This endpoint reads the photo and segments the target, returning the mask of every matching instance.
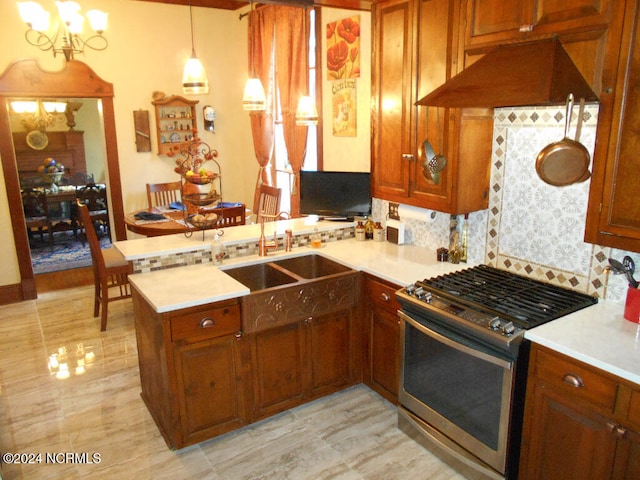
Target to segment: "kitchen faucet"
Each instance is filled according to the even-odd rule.
[[[268,214],[261,214],[261,218],[260,223],[261,232],[258,245],[259,251],[259,256],[266,256],[269,250],[277,250],[277,228],[274,227],[274,235],[272,241],[267,241],[264,232],[264,227],[265,219],[269,219],[274,220],[279,218],[284,215],[289,219],[289,213],[284,211],[278,213],[274,215]],[[290,245],[289,234],[287,232],[287,244]],[[290,246],[288,251],[290,250]]]

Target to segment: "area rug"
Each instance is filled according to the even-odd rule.
[[[88,242],[83,246],[80,240],[73,235],[73,232],[59,232],[54,235],[54,244],[52,248],[49,242],[46,233],[43,240],[37,235],[31,240],[30,244],[33,270],[35,274],[39,274],[85,267],[93,265]],[[100,238],[101,248],[107,248],[112,246],[108,235],[104,235]]]

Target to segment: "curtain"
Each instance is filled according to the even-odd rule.
[[[306,151],[308,127],[295,125],[295,115],[299,98],[304,95],[308,95],[308,23],[306,19],[308,13],[306,9],[302,8],[278,5],[275,9],[276,31],[276,68],[283,122],[284,137],[289,161],[294,175],[291,193],[291,217],[299,217],[299,173],[302,168]]]
[[[259,197],[259,189],[262,184],[274,185],[271,173],[267,168],[273,154],[274,140],[274,126],[273,107],[275,99],[274,82],[278,87],[283,123],[284,138],[288,154],[288,159],[294,173],[290,213],[292,217],[299,216],[299,173],[303,165],[306,152],[307,126],[297,126],[295,122],[295,113],[300,96],[308,94],[308,33],[307,10],[303,8],[278,5],[266,5],[253,12],[249,30],[249,63],[253,55],[254,68],[264,87],[267,100],[267,109],[263,112],[250,112],[255,155],[260,167],[254,197],[254,211],[256,211]],[[275,71],[275,83],[270,75]]]
[[[259,169],[254,196],[253,211],[257,214],[258,210],[260,186],[263,184],[272,185],[272,175],[267,167],[272,157],[274,145],[274,123],[273,108],[274,94],[272,86],[271,75],[272,67],[271,62],[273,48],[275,21],[274,17],[275,11],[271,8],[262,8],[250,12],[248,33],[249,59],[249,72],[255,71],[256,76],[260,79],[265,90],[266,100],[266,111],[250,111],[250,117],[254,150]]]

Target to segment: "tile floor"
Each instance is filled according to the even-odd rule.
[[[100,334],[98,320],[92,318],[92,285],[42,294],[38,300],[0,307],[0,451],[27,454],[22,457],[34,464],[2,464],[2,479],[193,479],[232,480],[240,479],[341,480],[374,479],[449,480],[462,478],[397,429],[395,408],[365,386],[357,386],[297,408],[245,428],[179,451],[169,450],[141,400],[131,300],[111,304],[108,331]],[[64,352],[73,364],[66,379],[63,370],[53,368],[62,362]],[[91,460],[96,453],[100,461],[78,463],[73,461]],[[74,453],[65,463],[62,453]]]

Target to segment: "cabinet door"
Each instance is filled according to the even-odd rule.
[[[611,477],[612,480],[634,480],[640,478],[640,432],[629,430],[623,428],[619,433],[620,437],[618,440],[613,471]]]
[[[531,25],[533,21],[534,0],[470,0],[467,7],[467,46],[488,42],[494,42],[511,38],[518,35],[521,28]]]
[[[296,322],[291,324],[263,331],[252,335],[251,342],[254,392],[254,418],[261,418],[285,410],[301,403],[304,394],[303,385],[303,374],[304,330],[302,322]]]
[[[604,84],[605,92],[601,101],[591,186],[586,226],[585,241],[632,251],[640,251],[640,203],[637,196],[640,191],[640,158],[638,154],[640,147],[640,138],[637,134],[640,124],[640,91],[636,88],[640,78],[640,36],[638,30],[638,19],[637,2],[627,2],[619,57],[610,50],[607,54],[607,58],[613,61],[612,70],[618,65],[614,90],[610,85]]]
[[[376,105],[372,123],[373,150],[372,155],[372,171],[373,195],[380,198],[396,197],[400,198],[407,197],[409,193],[409,171],[408,164],[415,161],[412,135],[413,95],[413,83],[412,64],[413,60],[414,2],[406,0],[390,0],[376,4],[374,31],[374,61],[372,89]]]
[[[348,309],[318,317],[314,317],[306,322],[308,337],[307,342],[309,361],[308,379],[312,396],[320,396],[334,391],[347,384],[351,381],[351,352],[350,343],[352,324],[352,311]]]
[[[247,419],[245,397],[242,386],[242,375],[241,356],[239,350],[239,340],[234,336],[226,336],[219,339],[178,347],[176,354],[176,371],[178,379],[178,385],[182,385],[182,391],[178,391],[184,444],[191,444],[239,427],[246,423]]]
[[[370,321],[371,322],[369,360],[369,374],[367,383],[375,390],[390,401],[397,403],[399,380],[400,356],[400,329],[398,316],[387,311],[375,309],[371,312]]]
[[[515,41],[528,41],[552,34],[568,35],[606,29],[609,21],[610,0],[471,0],[467,6],[466,49],[472,49],[478,47]]]
[[[532,399],[532,405],[527,405],[527,412],[532,412],[532,416],[525,419],[525,433],[519,478],[527,480],[564,480],[568,479],[595,480],[609,478],[612,470],[616,445],[616,438],[611,432],[608,420],[573,400],[563,392],[557,393],[550,387],[535,384]],[[527,434],[526,421],[532,421]]]

